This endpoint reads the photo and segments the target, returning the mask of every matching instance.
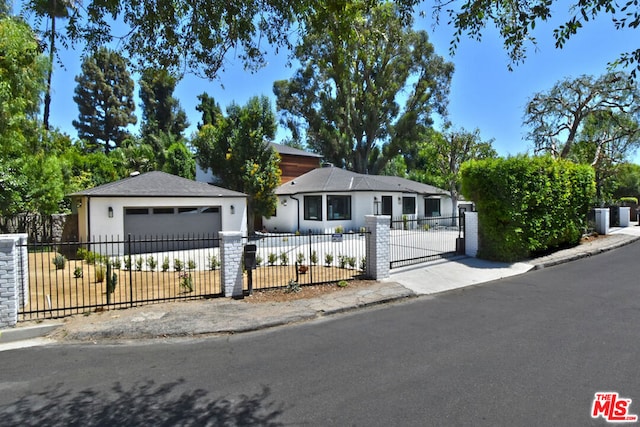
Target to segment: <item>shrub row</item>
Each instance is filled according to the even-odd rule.
[[[528,258],[534,253],[566,245],[577,244],[585,228],[587,212],[595,192],[594,171],[589,165],[578,165],[568,161],[544,157],[517,156],[468,162],[461,169],[462,194],[477,205],[479,226],[479,244],[478,257],[498,261],[515,261]]]

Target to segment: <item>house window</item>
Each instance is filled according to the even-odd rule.
[[[440,199],[425,199],[425,215],[428,217],[436,217],[441,216],[440,209]]]
[[[322,196],[304,196],[304,220],[313,220],[322,221]]]
[[[402,202],[402,211],[403,215],[406,214],[415,214],[415,211],[416,201],[415,197],[403,197]]]
[[[174,214],[174,208],[153,208],[153,214]]]
[[[327,195],[327,216],[328,220],[351,220],[351,196],[333,195]]]
[[[125,214],[128,215],[147,215],[149,212],[148,208],[126,208],[125,210]]]

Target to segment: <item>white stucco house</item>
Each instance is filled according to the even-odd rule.
[[[78,214],[78,239],[83,242],[107,241],[124,239],[129,235],[135,238],[143,237],[162,239],[179,238],[183,236],[210,236],[217,239],[219,231],[238,231],[246,235],[247,219],[246,198],[245,194],[204,183],[194,181],[159,171],[155,171],[134,176],[69,195],[72,201],[73,211]]]
[[[398,177],[359,174],[334,167],[325,167],[312,170],[277,188],[278,206],[274,214],[269,218],[263,218],[264,229],[269,232],[305,232],[309,230],[326,233],[341,227],[346,231],[356,231],[364,226],[365,215],[388,215],[395,219],[399,219],[405,216],[410,219],[429,217],[451,217],[452,209],[452,202],[449,192],[433,186]]]

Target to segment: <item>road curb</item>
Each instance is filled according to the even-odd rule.
[[[3,344],[11,342],[22,341],[46,336],[64,324],[61,322],[59,323],[53,323],[31,326],[19,327],[12,329],[6,329],[0,330],[0,344]]]
[[[563,257],[537,263],[533,263],[533,270],[538,270],[585,258],[607,252],[630,244],[639,240],[640,240],[640,236],[631,236],[627,235],[628,238],[607,246],[584,251]]]

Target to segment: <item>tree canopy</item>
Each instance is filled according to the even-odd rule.
[[[477,0],[466,0],[459,3],[448,0],[435,0],[434,14],[437,20],[445,13],[456,29],[451,44],[451,52],[455,51],[463,35],[479,40],[488,23],[493,24],[498,30],[512,64],[517,64],[525,61],[529,44],[536,44],[535,31],[537,24],[550,20],[558,14],[562,14],[563,23],[553,30],[556,47],[561,48],[584,26],[602,15],[608,15],[617,29],[629,28],[636,29],[640,26],[640,14],[637,0],[625,0],[621,2],[614,0],[574,1],[568,2],[556,0],[499,0],[495,1]],[[630,74],[635,77],[640,67],[640,48],[630,52],[621,52],[618,60],[610,64],[634,67]]]
[[[275,190],[280,183],[279,155],[267,143],[275,136],[276,124],[275,116],[268,97],[252,97],[244,107],[233,103],[226,108],[227,116],[220,114],[215,116],[213,123],[203,125],[193,141],[196,151],[196,157],[201,167],[210,168],[223,187],[248,194],[248,226],[250,231],[254,230],[254,215],[270,217],[277,206]]]
[[[436,54],[426,32],[411,30],[412,20],[401,6],[388,2],[358,0],[353,2],[316,5],[313,14],[305,16],[305,33],[294,54],[302,66],[289,81],[278,81],[274,85],[278,108],[284,122],[292,132],[295,140],[304,140],[313,151],[323,154],[328,161],[358,172],[375,174],[382,170],[387,162],[405,147],[418,139],[422,129],[431,126],[433,113],[445,114],[453,65]]]
[[[78,136],[87,141],[88,150],[102,149],[107,153],[112,149],[120,146],[128,134],[125,128],[130,124],[134,124],[138,121],[134,114],[135,106],[133,95],[134,83],[130,76],[125,59],[115,51],[105,48],[101,48],[92,55],[85,58],[81,65],[82,73],[74,78],[78,84],[75,89],[74,100],[78,106],[79,112],[78,120],[73,120],[73,125],[78,131]]]
[[[618,72],[612,72],[597,78],[590,76],[583,76],[573,79],[565,79],[556,83],[549,91],[536,93],[526,106],[524,125],[530,128],[529,138],[534,142],[536,151],[545,151],[562,158],[567,158],[572,151],[574,143],[581,132],[585,132],[588,121],[598,120],[601,124],[605,118],[609,121],[609,127],[600,127],[598,132],[592,125],[589,139],[599,151],[606,145],[617,139],[630,136],[637,141],[638,121],[640,117],[640,91],[636,83],[628,78],[626,74]]]

